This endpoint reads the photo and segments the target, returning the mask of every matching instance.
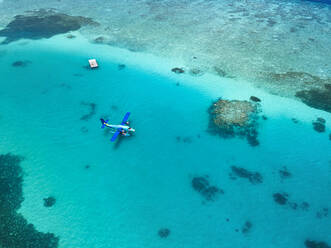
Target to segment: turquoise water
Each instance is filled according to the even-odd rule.
[[[206,76],[200,78],[162,73],[148,67],[138,54],[131,57],[139,57],[139,66],[127,63],[131,58],[122,57],[126,67],[122,70],[117,69],[120,63],[106,46],[91,45],[82,40],[79,48],[74,49],[67,39],[46,40],[14,43],[0,48],[1,76],[0,103],[0,148],[3,153],[11,152],[26,157],[22,164],[24,172],[23,194],[25,199],[19,212],[40,231],[51,232],[60,237],[59,247],[129,247],[212,247],[303,247],[305,239],[322,240],[330,244],[330,218],[316,218],[316,213],[323,208],[330,208],[331,143],[329,139],[331,114],[312,109],[298,102],[267,94],[252,88],[243,89],[237,81],[230,86],[227,81]],[[207,110],[216,97],[239,98],[247,99],[254,93],[262,99],[261,107],[268,120],[260,120],[259,136],[260,146],[252,147],[243,139],[223,139],[207,132],[209,117]],[[121,139],[115,144],[110,142],[111,135],[100,128],[99,117],[108,117],[112,123],[118,123],[127,111],[131,111],[130,124],[137,130],[135,136]],[[193,177],[208,175],[211,184],[224,190],[224,194],[217,195],[214,201],[207,201],[191,187]],[[263,177],[263,183],[254,185],[242,177],[231,181],[229,174],[233,165],[260,172]],[[295,209],[277,204],[271,195],[278,192],[287,192],[291,202],[309,202],[309,210]],[[313,130],[311,121],[322,116],[326,121],[326,133],[318,133]],[[97,71],[84,68],[93,53],[99,50],[97,57],[100,67]],[[50,195],[56,197],[56,204],[51,208],[44,208],[42,199]],[[284,165],[293,174],[290,179],[281,179],[278,172]],[[168,228],[172,231],[167,239],[160,238],[157,231],[161,228]],[[248,234],[240,232],[246,220],[253,224]],[[87,121],[80,118],[91,111],[89,103],[94,103],[96,108]],[[29,61],[25,67],[13,67],[12,63],[19,60]],[[299,119],[297,125],[292,121],[292,117]],[[200,79],[201,89],[196,86]]]

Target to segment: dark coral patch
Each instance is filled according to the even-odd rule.
[[[167,238],[170,234],[170,229],[166,228],[162,228],[158,231],[158,235],[162,238]]]
[[[296,118],[292,118],[291,120],[296,124],[299,122]]]
[[[308,210],[310,206],[309,203],[305,202],[303,202],[300,204],[300,208],[303,210],[307,210],[306,211]]]
[[[189,74],[193,76],[202,76],[204,74],[203,71],[199,70],[201,69],[196,68],[192,68],[191,70],[190,68]]]
[[[82,116],[81,116],[80,120],[89,120],[94,114],[95,116],[96,110],[96,104],[94,103],[83,102],[85,101],[81,102],[81,105],[86,106],[88,106],[90,109],[89,113]]]
[[[279,174],[281,178],[282,179],[286,179],[291,177],[293,175],[288,171],[287,167],[284,166],[283,168],[279,170]]]
[[[211,201],[215,199],[215,198],[219,193],[224,194],[224,192],[223,190],[218,188],[215,186],[210,185],[207,175],[203,177],[194,177],[192,180],[192,185],[193,189],[201,194],[206,200]]]
[[[3,36],[7,38],[1,43],[6,44],[11,42],[16,41],[23,38],[28,39],[34,39],[49,38],[55,35],[72,31],[77,30],[86,25],[99,25],[90,18],[79,16],[72,16],[61,13],[58,13],[52,10],[39,10],[37,11],[32,11],[28,14],[24,15],[17,15],[14,20],[9,23],[4,29],[0,30],[0,36]]]
[[[242,229],[242,233],[244,233],[244,234],[249,232],[250,231],[252,227],[252,223],[250,221],[246,221],[243,226]]]
[[[17,61],[16,61],[12,63],[12,66],[15,67],[25,67],[32,62],[28,60],[21,61],[21,60]]]
[[[288,194],[286,193],[277,193],[273,194],[274,201],[280,205],[286,205],[288,201]]]
[[[322,118],[317,118],[317,120],[312,123],[313,125],[313,129],[318,132],[325,132],[325,120]]]
[[[296,210],[300,209],[306,211],[309,209],[309,203],[304,201],[299,204],[295,202],[291,201],[289,201],[289,195],[286,193],[274,193],[273,195],[274,201],[280,205],[286,206],[285,205],[294,210]]]
[[[326,242],[321,241],[317,241],[309,240],[307,239],[304,243],[307,248],[331,248]]]
[[[124,64],[119,64],[118,66],[118,70],[122,70],[126,68],[126,65]]]
[[[76,38],[76,36],[71,34],[69,34],[66,36],[68,39],[72,39]]]
[[[46,207],[50,207],[54,205],[56,203],[56,199],[53,197],[51,196],[43,199],[44,201],[44,206]]]
[[[311,107],[327,111],[327,112],[331,112],[331,85],[330,83],[328,84],[324,84],[324,88],[320,89],[316,89],[304,90],[296,92],[296,96],[301,99],[304,103]]]
[[[57,248],[59,239],[50,233],[44,233],[37,231],[33,225],[28,223],[21,214],[16,212],[20,207],[23,200],[22,189],[22,184],[23,180],[22,175],[22,170],[20,166],[22,159],[21,157],[9,154],[4,155],[0,155],[0,233],[0,247],[17,248],[21,247],[32,248]]]
[[[232,166],[231,167],[232,173],[230,173],[230,178],[235,179],[234,176],[238,176],[239,177],[248,179],[252,184],[258,184],[263,182],[263,178],[261,174],[258,172],[252,172],[240,167]]]
[[[320,219],[328,216],[329,210],[328,208],[323,208],[317,212],[316,215],[317,218]]]

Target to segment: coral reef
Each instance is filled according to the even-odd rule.
[[[307,239],[304,243],[307,248],[331,248],[326,242],[320,241],[315,241]]]
[[[34,39],[49,38],[55,35],[72,31],[77,30],[86,25],[98,25],[98,23],[94,21],[90,18],[79,16],[72,16],[61,13],[58,13],[52,10],[48,10],[40,9],[42,10],[32,11],[25,15],[16,15],[14,20],[9,23],[4,29],[0,30],[0,36],[7,37],[1,44],[7,44],[18,40],[23,38],[28,39]]]
[[[239,137],[245,137],[251,146],[255,146],[259,145],[259,141],[257,140],[258,132],[257,132],[260,107],[258,103],[248,101],[230,100],[224,100],[220,99],[211,105],[208,111],[210,115],[209,130],[211,133],[218,134],[223,137],[226,138],[238,136]]]
[[[50,207],[54,205],[56,203],[56,199],[53,197],[51,196],[43,199],[44,201],[44,206],[46,207]]]
[[[313,129],[318,132],[325,132],[325,120],[322,118],[317,118],[316,121],[315,121],[311,124],[313,124]]]
[[[274,193],[273,195],[274,201],[280,205],[287,205],[291,208],[295,210],[299,208],[306,211],[307,210],[309,209],[309,203],[304,201],[299,205],[298,203],[289,201],[289,196],[288,194],[283,192],[284,193]]]
[[[167,238],[170,234],[170,229],[166,228],[162,228],[158,231],[158,235],[162,238]]]
[[[236,179],[235,175],[236,176],[247,179],[253,184],[258,184],[263,182],[263,178],[261,174],[258,172],[251,172],[243,168],[234,166],[231,166],[232,173],[230,173],[230,178],[232,179]]]
[[[208,176],[202,176],[200,177],[194,177],[192,180],[192,185],[193,189],[201,194],[205,199],[209,201],[213,201],[218,194],[224,194],[224,192],[223,190],[218,188],[215,186],[210,185]]]
[[[50,233],[44,233],[37,231],[33,225],[28,223],[21,214],[17,213],[17,211],[20,207],[23,200],[22,189],[22,184],[23,180],[22,175],[23,174],[20,165],[22,158],[18,156],[9,154],[0,155],[0,188],[1,192],[0,197],[0,247],[7,248],[22,248],[20,247],[29,248],[54,248],[58,247],[59,238]]]

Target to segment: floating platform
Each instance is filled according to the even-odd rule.
[[[94,69],[92,68],[98,68],[98,64],[96,60],[97,59],[90,59],[88,60],[90,67],[90,68]]]

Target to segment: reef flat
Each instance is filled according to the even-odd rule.
[[[97,1],[71,0],[60,2],[56,0],[45,1],[35,0],[32,7],[29,0],[13,1],[4,0],[1,4],[0,13],[0,26],[4,28],[1,32],[2,36],[7,36],[6,43],[21,38],[36,38],[79,29],[83,25],[97,21],[99,26],[92,25],[80,31],[92,42],[125,48],[131,51],[138,51],[151,53],[160,57],[165,57],[179,61],[182,70],[202,73],[209,72],[222,77],[233,77],[245,80],[274,94],[294,98],[302,101],[312,107],[330,111],[330,103],[319,82],[331,79],[331,57],[326,55],[331,53],[330,42],[326,34],[330,33],[331,23],[330,6],[322,1],[287,1],[269,0],[247,1],[217,1],[209,2],[194,0],[189,2],[173,1],[130,1],[124,2],[108,1],[101,4]],[[37,15],[27,18],[25,11],[55,8],[58,13],[45,17]],[[42,28],[44,33],[27,33],[18,35],[16,31],[34,30]],[[304,79],[308,77],[318,79],[307,83]],[[39,24],[30,23],[34,20],[38,20]],[[19,17],[15,18],[19,12]]]
[[[330,104],[325,108],[325,101],[316,97],[313,104],[309,104],[306,96],[304,101],[299,92],[297,98],[295,93],[305,90],[314,91],[320,87],[314,83],[307,85],[303,78],[309,75],[314,78],[324,80],[331,80],[330,59],[331,50],[327,36],[331,26],[330,6],[322,1],[280,1],[276,0],[240,1],[217,1],[209,2],[194,0],[189,2],[173,1],[146,1],[142,2],[132,1],[125,2],[111,1],[100,3],[96,1],[87,1],[82,0],[61,2],[54,0],[46,1],[36,0],[31,7],[30,0],[14,1],[8,1],[4,0],[1,4],[0,13],[0,26],[8,27],[1,31],[2,35],[8,36],[6,43],[20,38],[14,30],[22,31],[23,27],[35,30],[36,25],[19,27],[15,24],[24,24],[34,20],[40,20],[39,27],[50,27],[46,34],[27,35],[36,38],[44,35],[48,36],[72,30],[78,30],[80,26],[90,22],[90,18],[100,23],[99,27],[92,26],[81,31],[85,36],[95,43],[121,47],[134,51],[141,51],[148,52],[161,57],[166,57],[177,60],[186,71],[210,72],[223,77],[233,77],[245,79],[255,85],[265,89],[274,94],[299,99],[311,106],[330,111]],[[26,18],[24,12],[31,9],[53,8],[62,13],[39,19],[38,14],[33,18]],[[16,14],[21,12],[22,18],[15,19]],[[275,80],[276,75],[282,75],[279,80]],[[56,27],[62,32],[54,32]],[[293,79],[287,81],[283,76]]]
[[[22,191],[23,173],[19,163],[24,159],[20,156],[9,154],[0,154],[0,191],[1,189],[0,198],[0,247],[5,248],[54,248],[58,247],[59,238],[51,233],[43,233],[36,230],[33,224],[28,223],[24,217],[16,211],[20,208],[23,199]]]

